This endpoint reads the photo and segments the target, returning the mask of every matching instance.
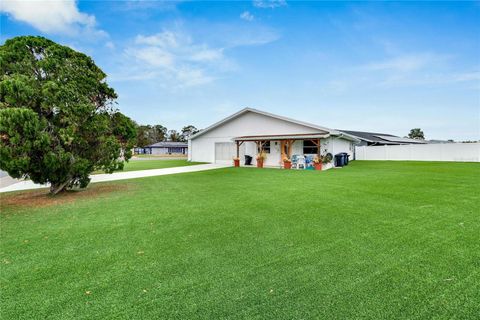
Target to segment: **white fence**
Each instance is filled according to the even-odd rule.
[[[401,160],[424,161],[446,161],[469,162],[480,162],[480,143],[446,143],[444,144],[393,145],[377,146],[359,146],[355,147],[355,160]]]

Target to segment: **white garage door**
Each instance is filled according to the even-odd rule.
[[[234,143],[232,142],[228,142],[224,143],[215,143],[215,162],[218,163],[223,163],[227,164],[232,162],[232,160],[236,153],[236,147]]]

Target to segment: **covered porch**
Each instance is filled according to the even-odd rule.
[[[315,156],[320,158],[322,151],[322,142],[326,142],[326,139],[331,135],[323,133],[309,133],[305,134],[266,135],[246,136],[236,137],[232,139],[234,141],[236,149],[236,157],[241,160],[243,166],[244,162],[243,156],[247,155],[253,157],[252,165],[256,165],[256,157],[260,154],[265,154],[266,158],[263,164],[267,167],[283,167],[283,163],[285,159],[289,159],[295,167],[295,160],[304,157],[308,165],[308,160],[312,161]],[[307,164],[302,167],[307,169]]]

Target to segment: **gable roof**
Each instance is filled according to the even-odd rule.
[[[206,128],[191,136],[189,139],[194,139],[240,116],[249,112],[258,114],[277,119],[304,126],[309,127],[313,129],[327,132],[331,135],[343,137],[349,140],[358,141],[357,138],[346,133],[340,132],[336,130],[301,121],[286,117],[270,113],[256,109],[247,107],[235,113],[230,116],[223,119]]]
[[[338,130],[357,137],[361,140],[371,143],[392,144],[392,145],[403,144],[422,144],[426,142],[424,141],[407,138],[404,138],[389,134],[382,133],[366,132],[359,131],[343,130]]]

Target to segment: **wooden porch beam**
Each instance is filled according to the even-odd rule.
[[[288,157],[290,160],[292,153],[292,149],[293,143],[296,141],[294,140],[288,140],[286,141],[287,145],[287,151]]]
[[[259,154],[260,153],[264,150],[263,148],[266,143],[266,141],[262,140],[256,140],[255,142],[257,146],[257,150]]]

